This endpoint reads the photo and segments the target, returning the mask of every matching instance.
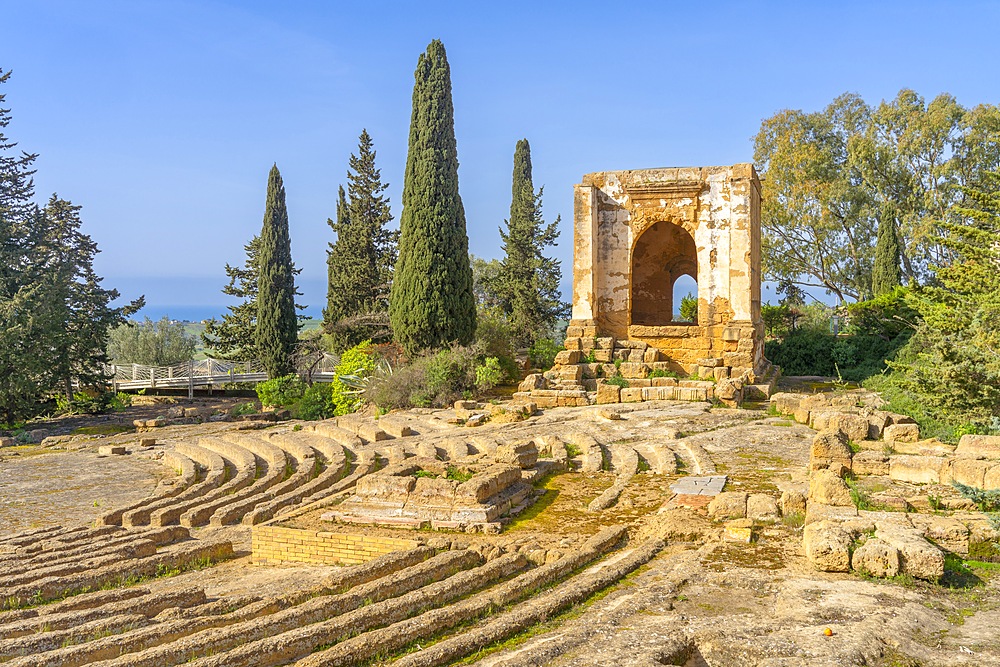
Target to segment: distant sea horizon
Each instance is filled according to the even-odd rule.
[[[155,321],[167,317],[172,320],[194,322],[199,322],[213,318],[218,319],[229,312],[226,305],[174,305],[148,304],[130,318],[134,320],[141,320],[148,318]],[[302,313],[309,317],[316,318],[322,318],[322,313],[308,306]]]

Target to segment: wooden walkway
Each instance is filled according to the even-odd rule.
[[[112,388],[114,392],[148,389],[188,389],[189,396],[193,394],[195,388],[220,387],[228,383],[258,383],[268,380],[261,361],[236,362],[208,359],[181,363],[173,366],[113,365],[109,370],[112,377]],[[335,357],[326,354],[322,359],[311,361],[298,369],[299,375],[317,381],[331,382],[335,376],[334,368],[337,361]]]

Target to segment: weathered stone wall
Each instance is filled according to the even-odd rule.
[[[297,529],[271,525],[257,525],[252,528],[252,562],[256,564],[274,564],[292,562],[337,565],[356,565],[389,553],[417,548],[419,542],[413,540]]]
[[[689,372],[697,371],[697,359],[729,357],[726,361],[737,376],[742,370],[763,371],[763,328],[760,318],[760,185],[752,165],[740,164],[729,167],[680,168],[591,173],[575,189],[573,326],[595,331],[594,335],[647,342]],[[698,284],[699,309],[697,324],[673,323],[672,283],[681,275],[694,275]]]

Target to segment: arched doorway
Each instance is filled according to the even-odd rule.
[[[631,258],[630,323],[636,325],[657,326],[686,323],[675,320],[674,313],[679,309],[680,303],[675,304],[674,287],[680,277],[687,276],[694,280],[695,291],[693,295],[697,298],[697,252],[694,240],[690,233],[680,226],[667,221],[656,223],[643,232],[634,245]],[[689,324],[697,324],[697,318]]]

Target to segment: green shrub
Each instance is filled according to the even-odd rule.
[[[413,360],[411,364],[397,369],[393,373],[375,378],[367,392],[367,397],[381,409],[392,409],[410,407],[444,407],[465,396],[473,396],[479,389],[477,378],[477,368],[481,366],[475,350],[470,347],[456,347],[424,355]],[[494,374],[496,367],[484,372],[484,379],[486,374]]]
[[[301,398],[292,408],[292,413],[295,418],[306,420],[322,420],[334,416],[335,408],[333,402],[330,384],[315,383],[307,389]]]
[[[91,395],[85,392],[76,392],[70,401],[65,396],[61,395],[56,396],[56,405],[58,412],[66,414],[100,414],[110,412],[120,412],[132,405],[132,398],[129,394],[106,392],[95,395]]]
[[[649,374],[648,378],[671,377],[679,379],[681,376],[677,373],[673,371],[669,371],[660,369],[653,369]]]
[[[696,323],[698,319],[698,299],[693,294],[689,293],[681,299],[679,310],[679,321]]]
[[[253,401],[238,404],[231,409],[230,414],[233,416],[239,416],[249,414],[254,414],[258,412],[258,407]]]
[[[765,345],[765,356],[773,363],[779,365],[785,375],[807,375],[832,376],[835,372],[832,350],[836,338],[832,335],[808,329],[799,329],[781,340],[767,341]]]
[[[613,385],[623,388],[627,388],[630,387],[629,381],[619,375],[615,376],[607,379],[605,383]]]
[[[485,392],[502,383],[506,376],[506,374],[499,361],[496,357],[487,357],[481,364],[477,366],[475,371],[476,377],[476,387],[481,392]]]
[[[360,390],[351,387],[340,378],[344,376],[354,379],[369,376],[375,369],[376,361],[371,352],[371,341],[364,341],[343,352],[334,372],[335,378],[331,385],[331,398],[335,415],[339,416],[355,412],[363,403]]]
[[[535,342],[529,350],[529,359],[533,367],[539,368],[545,370],[549,369],[554,365],[556,356],[558,352],[563,351],[563,347],[550,338],[543,338]]]
[[[256,386],[256,393],[263,407],[278,407],[290,405],[302,398],[307,388],[305,383],[295,374],[290,374],[260,383]]]

